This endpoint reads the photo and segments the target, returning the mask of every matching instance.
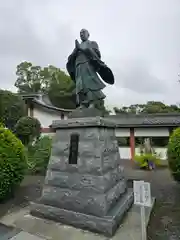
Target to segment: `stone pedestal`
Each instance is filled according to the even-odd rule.
[[[121,221],[124,215],[128,210],[132,204],[133,200],[133,194],[132,190],[128,190],[122,167],[120,165],[120,158],[119,151],[115,135],[115,126],[103,118],[99,117],[91,118],[75,118],[64,120],[54,121],[52,127],[56,129],[55,139],[53,143],[51,156],[41,198],[36,203],[32,203],[31,208],[31,214],[38,217],[42,217],[80,228],[102,233],[108,236],[112,236],[115,232]]]

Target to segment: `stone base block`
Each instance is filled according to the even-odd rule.
[[[106,216],[107,214],[110,210],[116,203],[121,196],[126,193],[127,187],[126,180],[122,179],[112,188],[104,194],[94,193],[93,190],[88,189],[90,190],[82,189],[85,191],[79,191],[70,189],[55,187],[47,185],[45,185],[43,189],[43,193],[41,197],[37,202],[37,203],[51,206],[59,208],[65,209],[76,212],[80,212],[85,214],[98,216],[99,217]]]
[[[122,219],[125,214],[129,209],[131,206],[133,202],[133,190],[129,189],[125,195],[119,199],[119,200],[115,206],[115,207],[110,210],[107,215],[103,217],[99,217],[71,211],[54,207],[47,205],[36,203],[32,203],[31,208],[31,214],[36,217],[44,218],[55,221],[60,222],[64,224],[71,225],[75,227],[87,230],[94,232],[100,233],[104,235],[109,237],[113,236],[121,222]]]

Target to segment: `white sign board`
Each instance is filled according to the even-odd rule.
[[[151,190],[150,183],[142,181],[133,181],[134,198],[134,204],[142,206],[150,207],[151,205]]]
[[[149,182],[144,182],[143,186],[144,196],[144,206],[151,207],[152,203],[151,192],[151,187]]]
[[[134,204],[138,205],[140,206],[141,214],[141,222],[142,240],[147,240],[146,224],[145,211],[145,207],[150,207],[151,205],[151,192],[150,183],[142,181],[133,181],[134,199]]]

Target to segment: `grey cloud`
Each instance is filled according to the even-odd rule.
[[[43,65],[51,64],[64,69],[68,55],[74,47],[74,40],[79,34],[79,30],[84,27],[90,30],[92,40],[96,40],[99,44],[103,59],[113,70],[116,80],[116,84],[114,88],[108,87],[105,91],[110,103],[128,103],[132,100],[134,103],[150,99],[161,99],[168,102],[178,100],[178,85],[175,84],[176,78],[176,74],[180,71],[177,66],[180,59],[180,30],[179,26],[180,18],[180,0],[146,0],[131,0],[127,1],[121,0],[101,0],[97,1],[93,0],[89,1],[79,0],[74,1],[68,0],[64,1],[54,0],[15,0],[17,1],[8,0],[1,2],[0,15],[0,87],[7,88],[11,88],[15,81],[15,75],[16,65],[25,60],[30,61],[38,65]],[[117,93],[113,94],[115,88]]]
[[[148,65],[145,60],[134,59],[132,60],[128,59],[130,60],[125,61],[123,65],[123,62],[116,71],[117,84],[121,87],[129,89],[138,93],[151,93],[153,94],[160,93],[158,94],[165,93],[167,90],[166,82],[164,82],[153,74],[151,71],[150,67]]]
[[[65,57],[63,53],[67,51],[65,46],[69,44],[70,37],[70,33],[71,29],[69,27],[69,33],[67,26],[59,24],[56,35],[56,41],[51,44],[51,36],[45,35],[44,40],[39,38],[37,34],[36,35],[36,30],[33,26],[28,18],[22,13],[21,15],[12,8],[4,15],[0,15],[0,46],[3,46],[1,50],[1,55],[8,56],[9,54],[10,58],[14,56],[18,57],[22,59],[26,59],[27,58],[34,61],[42,63],[44,61],[46,62],[55,56],[56,60],[60,57],[57,55],[61,54],[61,58]],[[50,39],[49,44],[47,43],[47,39]],[[33,17],[32,12],[29,17]]]
[[[58,24],[57,30],[54,38],[47,34],[43,36],[39,37],[37,27],[32,24],[31,19],[33,16],[33,9],[29,8],[29,14],[27,17],[24,5],[20,5],[18,11],[17,11],[16,5],[10,5],[6,4],[0,11],[0,74],[0,78],[1,88],[13,88],[14,83],[16,79],[15,73],[16,67],[20,62],[25,61],[30,61],[35,64],[43,66],[49,64],[53,64],[60,67],[64,67],[66,62],[66,58],[70,51],[67,45],[71,46],[71,38],[72,40],[71,31],[72,31],[71,27],[65,24]]]

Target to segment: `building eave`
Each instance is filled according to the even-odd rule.
[[[37,94],[20,94],[20,95],[23,99],[28,101],[28,100],[33,103],[43,107],[49,109],[59,112],[64,112],[69,113],[73,111],[73,109],[69,109],[59,108],[52,105],[49,105],[44,102],[41,99],[40,101],[40,97],[44,96],[43,94],[39,94],[35,93]]]
[[[117,129],[118,128],[147,128],[154,127],[156,128],[159,127],[157,128],[161,127],[159,128],[164,127],[180,127],[180,124],[174,124],[171,123],[167,124],[117,124],[115,125]]]
[[[53,106],[51,106],[44,104],[40,101],[36,99],[33,99],[32,102],[36,104],[45,108],[60,112],[64,112],[69,113],[73,111],[72,109],[68,109],[60,108]]]

